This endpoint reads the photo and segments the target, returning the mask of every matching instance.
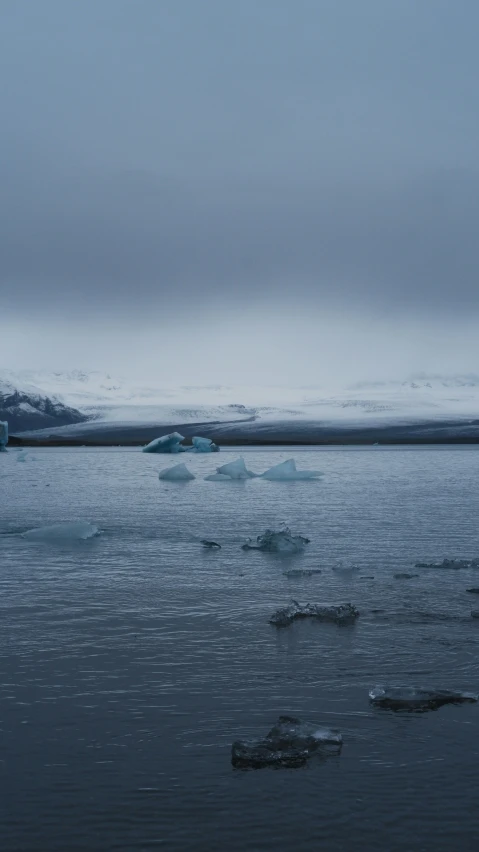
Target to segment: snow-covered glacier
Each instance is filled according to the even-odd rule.
[[[252,386],[147,384],[140,379],[137,383],[98,372],[43,373],[39,371],[24,371],[15,374],[2,371],[0,377],[11,388],[33,386],[47,398],[76,412],[58,428],[52,419],[44,419],[34,428],[47,427],[42,436],[60,440],[104,438],[107,443],[127,443],[146,444],[168,432],[180,431],[189,441],[198,434],[219,444],[223,442],[240,444],[244,441],[271,443],[314,443],[355,440],[373,443],[378,440],[429,439],[479,439],[479,376],[416,376],[404,381],[367,382],[346,386]],[[30,427],[10,426],[13,433],[24,432]],[[0,419],[11,419],[2,409],[0,399]],[[22,397],[25,405],[32,404]]]

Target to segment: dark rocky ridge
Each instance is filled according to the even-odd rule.
[[[66,406],[58,400],[39,394],[25,392],[7,386],[0,388],[0,420],[8,421],[10,434],[24,431],[56,427],[85,422],[88,418],[76,409]]]

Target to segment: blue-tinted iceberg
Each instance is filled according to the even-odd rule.
[[[159,479],[171,481],[187,481],[195,479],[195,477],[188,469],[184,463],[181,463],[164,470],[159,473]]]
[[[234,461],[223,465],[217,468],[217,473],[225,475],[235,480],[244,480],[258,476],[247,469],[243,458],[241,457]]]
[[[149,444],[142,448],[142,451],[148,453],[177,453],[184,452],[187,450],[181,444],[185,437],[177,432],[169,434],[153,440]]]
[[[284,526],[282,530],[276,531],[267,529],[262,535],[258,536],[253,544],[250,538],[242,547],[243,550],[259,550],[267,552],[279,552],[292,554],[301,552],[306,545],[310,543],[309,539],[299,535],[294,536],[288,527]]]
[[[98,536],[100,533],[98,527],[87,522],[73,522],[71,523],[62,523],[35,528],[22,534],[24,538],[31,540],[59,543],[65,543],[86,540]]]
[[[318,471],[298,471],[296,468],[296,464],[294,459],[290,459],[282,463],[275,465],[262,474],[262,478],[273,481],[291,481],[308,480],[316,478],[322,475],[322,473]]]
[[[213,441],[208,438],[194,436],[192,439],[192,447],[190,451],[197,453],[205,453],[218,452],[220,448],[217,444],[213,443]]]
[[[0,452],[4,451],[8,442],[8,421],[0,421]]]
[[[25,462],[28,456],[28,453],[25,451],[21,451],[16,457],[17,462]]]
[[[476,693],[468,692],[423,688],[408,686],[378,686],[373,688],[369,693],[370,701],[374,704],[387,709],[396,710],[411,710],[422,711],[430,709],[434,710],[446,704],[454,704],[479,701]]]
[[[263,739],[243,741],[239,739],[232,744],[232,764],[239,768],[261,768],[269,766],[297,767],[305,764],[314,753],[339,754],[342,746],[342,737],[339,731],[320,727],[311,723],[303,722],[296,717],[280,716],[277,722]]]
[[[205,481],[221,481],[226,482],[226,481],[230,482],[232,481],[232,477],[225,474],[217,473],[215,474],[211,474],[205,477],[204,476]]]

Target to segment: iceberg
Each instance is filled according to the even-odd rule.
[[[289,606],[278,609],[269,619],[270,623],[278,627],[283,627],[291,625],[294,620],[304,618],[311,618],[322,621],[329,622],[333,622],[340,625],[353,623],[359,616],[359,611],[351,603],[347,603],[338,605],[327,605],[309,604],[301,605],[297,601],[293,600]]]
[[[142,448],[142,452],[149,453],[171,453],[173,454],[187,451],[186,448],[180,444],[185,438],[177,432],[172,433],[153,440],[148,444]]]
[[[25,462],[28,456],[28,453],[25,451],[21,451],[16,457],[17,462]]]
[[[220,447],[211,440],[207,438],[201,437],[192,437],[192,448],[190,448],[190,451],[198,453],[204,453],[219,452]]]
[[[275,725],[264,738],[256,740],[237,740],[232,745],[232,765],[239,768],[261,768],[269,766],[275,766],[294,767],[303,766],[312,755],[321,751],[325,754],[340,753],[342,745],[342,737],[339,731],[320,727],[289,716],[280,716]]]
[[[204,478],[205,481],[227,481],[231,482],[232,481],[232,477],[225,474],[217,473],[215,474],[211,474],[205,477]]]
[[[298,553],[303,551],[305,546],[310,543],[309,539],[299,535],[293,536],[289,528],[285,526],[281,531],[275,531],[267,529],[262,535],[257,536],[255,544],[252,544],[250,538],[242,547],[243,550],[260,550],[266,552]]]
[[[162,470],[159,474],[159,479],[171,481],[185,481],[194,480],[195,476],[190,472],[183,462],[172,467]]]
[[[369,696],[371,703],[384,708],[394,710],[434,710],[446,704],[455,704],[467,702],[475,702],[479,699],[477,694],[469,692],[430,689],[407,686],[384,686],[378,685],[369,692]]]
[[[8,421],[0,421],[0,452],[5,451],[6,446],[8,442]]]
[[[25,539],[49,542],[56,542],[60,543],[86,540],[101,535],[98,527],[86,522],[73,522],[71,523],[62,523],[44,526],[26,531],[22,535]]]
[[[469,593],[475,594],[479,594],[479,588],[477,587],[472,587],[465,590]]]
[[[201,540],[200,542],[204,547],[212,549],[221,549],[221,545],[218,543],[211,540]]]
[[[234,461],[223,465],[217,468],[217,473],[225,475],[236,480],[244,480],[258,476],[247,469],[243,458],[241,457]]]
[[[318,471],[298,471],[296,468],[296,464],[294,459],[290,459],[272,467],[262,474],[261,478],[273,481],[291,481],[308,480],[316,478],[322,475],[322,473]]]

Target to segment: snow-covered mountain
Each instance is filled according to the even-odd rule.
[[[17,372],[0,371],[0,419],[9,419],[11,432],[22,432],[40,428],[62,427],[60,431],[65,436],[112,430],[202,424],[215,424],[225,434],[242,426],[246,434],[278,424],[298,426],[358,429],[445,422],[466,423],[479,419],[479,376],[473,374],[461,376],[416,376],[406,381],[366,382],[342,388],[267,386],[184,385],[179,386],[136,383],[101,372],[46,372],[26,370]],[[38,419],[33,426],[33,415]]]
[[[10,432],[42,429],[52,427],[57,427],[84,422],[88,417],[64,402],[54,395],[50,395],[34,385],[16,378],[12,381],[0,374],[0,420],[8,420]]]

